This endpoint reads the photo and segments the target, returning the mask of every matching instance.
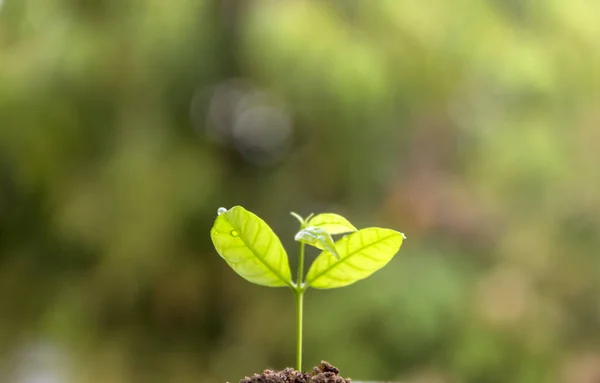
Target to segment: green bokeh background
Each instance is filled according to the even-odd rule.
[[[0,2],[0,381],[20,383],[232,382],[265,368],[283,368],[294,364],[294,306],[290,291],[250,285],[232,272],[212,248],[209,232],[219,206],[242,205],[268,221],[294,256],[296,222],[288,211],[304,214],[331,211],[346,215],[357,227],[382,226],[405,232],[408,238],[396,259],[372,277],[344,289],[308,292],[305,304],[305,367],[326,359],[354,379],[407,381],[419,383],[588,383],[600,380],[600,36],[600,3],[586,0],[324,0],[4,0]]]

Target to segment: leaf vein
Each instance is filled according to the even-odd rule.
[[[242,232],[239,237],[242,242],[246,245],[247,249],[251,251],[257,259],[286,285],[293,288],[291,281],[289,281],[282,275],[280,271],[272,267],[266,260],[266,259],[259,254],[252,244],[248,243],[246,239],[246,235]],[[270,236],[268,237],[272,240],[275,235],[272,231]],[[231,221],[227,220],[231,226],[234,226]],[[257,234],[260,230],[260,224],[257,230]],[[245,227],[246,221],[243,226]]]
[[[360,245],[357,249],[352,252],[348,253],[347,255],[336,262],[331,264],[324,268],[309,280],[305,281],[309,284],[312,283],[328,272],[332,269],[336,267],[336,265],[341,265],[353,256],[360,253],[367,248],[376,245],[392,238],[397,234],[392,232],[391,234],[383,236],[378,236],[378,239],[365,246],[363,240],[363,236],[359,234],[359,239]],[[381,261],[371,257],[367,257],[376,261]],[[346,246],[349,247],[349,244]]]

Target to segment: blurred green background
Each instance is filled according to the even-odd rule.
[[[0,381],[13,383],[232,382],[268,367],[278,369],[294,364],[294,305],[290,291],[253,286],[237,276],[213,250],[209,235],[218,208],[240,204],[267,220],[295,256],[294,234],[298,224],[288,213],[335,212],[347,216],[357,227],[382,226],[405,232],[408,238],[395,260],[371,278],[343,289],[308,292],[305,304],[305,368],[326,359],[354,379],[411,381],[416,383],[511,382],[591,383],[600,381],[600,44],[600,2],[584,0],[428,0],[286,0],[0,0]]]

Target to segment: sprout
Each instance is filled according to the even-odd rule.
[[[217,252],[235,272],[248,281],[259,285],[271,287],[288,287],[294,292],[297,318],[296,329],[297,350],[296,359],[297,370],[301,372],[302,358],[302,339],[303,295],[309,287],[317,289],[328,289],[346,286],[368,277],[391,261],[400,248],[405,238],[404,234],[390,229],[374,227],[358,230],[344,217],[330,212],[304,218],[295,213],[291,213],[300,223],[300,229],[294,239],[299,242],[299,257],[297,277],[293,282],[287,254],[279,239],[267,223],[257,216],[240,206],[236,206],[230,209],[218,208],[218,215],[211,231],[211,238]],[[304,277],[304,251],[307,244],[323,250],[310,267],[307,273]],[[336,242],[332,240],[332,235],[350,233]]]

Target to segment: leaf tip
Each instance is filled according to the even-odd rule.
[[[302,231],[300,231],[295,235],[294,240],[299,242],[304,237],[304,232]]]
[[[304,225],[305,221],[305,219],[303,217],[296,213],[292,211],[290,214],[299,221],[301,225]]]

